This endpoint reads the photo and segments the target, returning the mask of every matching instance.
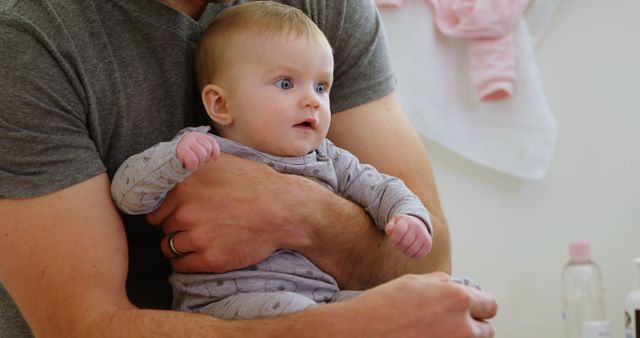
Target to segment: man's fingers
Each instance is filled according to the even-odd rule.
[[[169,236],[164,237],[161,242],[161,250],[165,257],[169,258],[172,266],[175,271],[185,273],[190,273],[210,271],[210,267],[208,265],[201,252],[192,251],[193,247],[189,241],[189,236],[184,232],[179,232],[175,234],[174,233],[172,241],[174,247],[178,252],[186,254],[182,256],[177,256],[171,249],[169,243]]]
[[[494,328],[487,322],[486,322],[482,320],[473,320],[473,321],[472,325],[474,334],[473,338],[493,338],[495,334]]]
[[[193,233],[189,231],[177,231],[176,233],[170,232],[166,232],[173,235],[166,236],[160,241],[161,250],[164,256],[170,259],[170,263],[175,271],[184,273],[207,272],[212,272],[212,263],[216,263],[206,260],[205,251],[200,251],[201,249],[193,239]],[[170,237],[174,249],[179,253],[181,253],[185,255],[178,255],[171,249],[169,241]],[[212,245],[216,245],[216,243],[211,243]]]
[[[159,227],[163,225],[167,219],[171,216],[174,210],[177,206],[177,200],[173,199],[167,198],[157,209],[150,213],[146,215],[146,220],[151,224]],[[170,233],[170,231],[165,230],[165,233]]]
[[[184,273],[193,273],[206,271],[210,271],[210,267],[206,263],[201,254],[195,252],[178,258],[172,259],[171,258],[170,262],[174,271]]]
[[[496,299],[489,293],[472,288],[469,287],[468,290],[471,296],[471,301],[469,310],[472,318],[479,320],[483,320],[493,318],[497,314],[498,306]]]
[[[147,216],[148,221],[151,215],[161,211],[163,213],[157,218],[163,217],[161,225],[162,229],[165,234],[170,234],[177,231],[182,231],[188,229],[190,224],[186,224],[182,219],[189,211],[185,211],[185,208],[178,210],[177,207],[178,202],[175,199],[167,198],[163,204],[155,211]],[[190,237],[185,233],[179,235],[179,237]],[[189,249],[189,245],[187,242],[187,248],[185,249]]]
[[[165,237],[161,240],[160,247],[161,245],[161,250],[164,256],[170,259],[178,258],[175,253],[171,249],[169,243],[170,235],[172,240],[171,241],[175,250],[181,253],[187,253],[191,251],[188,248],[188,242],[187,244],[188,239],[185,233],[181,232],[177,232]]]
[[[448,274],[444,272],[438,271],[439,272],[435,272],[424,275],[425,278],[435,281],[445,282],[449,282],[451,280],[451,276]]]

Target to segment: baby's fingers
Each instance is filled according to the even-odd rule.
[[[416,255],[421,249],[424,245],[424,243],[420,238],[416,237],[414,240],[403,252],[406,256],[410,257],[415,258]]]
[[[196,169],[203,165],[210,155],[209,154],[209,150],[202,144],[198,142],[193,142],[195,143],[190,144],[189,148],[190,150],[194,155],[197,159],[197,166],[194,168],[189,168],[192,169]]]
[[[401,251],[404,252],[408,249],[413,245],[417,238],[417,235],[415,229],[408,225],[405,233],[401,241],[400,242],[396,244]],[[404,221],[400,220],[399,223]]]
[[[427,253],[431,251],[432,246],[431,243],[423,240],[418,250],[415,254],[410,257],[418,259],[425,257]]]
[[[402,220],[391,219],[393,220],[385,227],[385,232],[393,244],[397,244],[396,245],[402,241],[404,236],[407,233],[408,227],[407,221]]]
[[[179,155],[178,158],[182,163],[185,168],[189,170],[193,170],[199,167],[199,160],[196,154],[191,151],[191,149],[187,148],[188,149],[184,149]]]
[[[219,146],[217,142],[214,137],[208,134],[201,134],[197,141],[206,151],[205,162],[210,160],[214,160],[218,158],[220,153]]]
[[[211,145],[211,150],[209,160],[215,160],[219,157],[220,153],[220,149],[218,144],[216,140],[212,138],[211,136],[209,141]]]

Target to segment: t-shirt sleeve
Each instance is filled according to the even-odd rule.
[[[383,23],[373,0],[326,0],[327,14],[324,18],[317,18],[318,25],[324,31],[334,50],[335,67],[334,72],[334,82],[331,92],[331,110],[335,113],[366,103],[390,94],[396,87],[396,79],[393,73]]]
[[[51,41],[42,30],[28,22],[4,13],[0,14],[0,198],[24,198],[46,194],[85,180],[106,171],[90,134],[82,83],[75,74],[74,69],[65,60],[66,54],[58,49],[59,41]]]

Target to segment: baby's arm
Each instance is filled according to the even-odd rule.
[[[384,231],[397,248],[407,256],[418,259],[423,257],[431,250],[432,244],[432,239],[430,234],[427,229],[427,225],[419,218],[411,215],[401,214],[393,217],[385,227]]]
[[[429,252],[432,246],[431,227],[429,213],[418,197],[398,178],[380,173],[372,166],[360,163],[354,155],[345,150],[335,146],[328,139],[319,150],[325,152],[327,157],[332,158],[337,178],[337,193],[346,198],[364,207],[378,228],[386,233],[399,250],[409,257],[416,258],[421,258]]]
[[[178,183],[208,161],[216,159],[219,155],[219,148],[213,136],[207,133],[209,127],[200,127],[196,128],[186,128],[170,141],[160,143],[138,154],[129,157],[119,168],[112,181],[111,189],[113,200],[120,209],[129,214],[144,214],[155,210],[163,201],[169,191]]]

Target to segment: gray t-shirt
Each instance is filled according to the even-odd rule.
[[[154,0],[35,0],[29,1],[3,0],[0,6],[0,198],[16,198],[43,195],[72,185],[104,172],[111,177],[126,158],[174,135],[185,126],[207,124],[195,85],[193,56],[201,30],[223,9],[223,5],[210,4],[198,22]],[[331,94],[332,112],[338,112],[389,94],[395,87],[381,21],[372,0],[287,0],[282,2],[300,8],[312,18],[325,33],[335,51],[335,79]],[[166,280],[171,268],[159,250],[160,232],[145,224],[143,217],[125,217],[130,251],[130,269],[127,287],[131,300],[140,307],[170,308],[170,289]]]

